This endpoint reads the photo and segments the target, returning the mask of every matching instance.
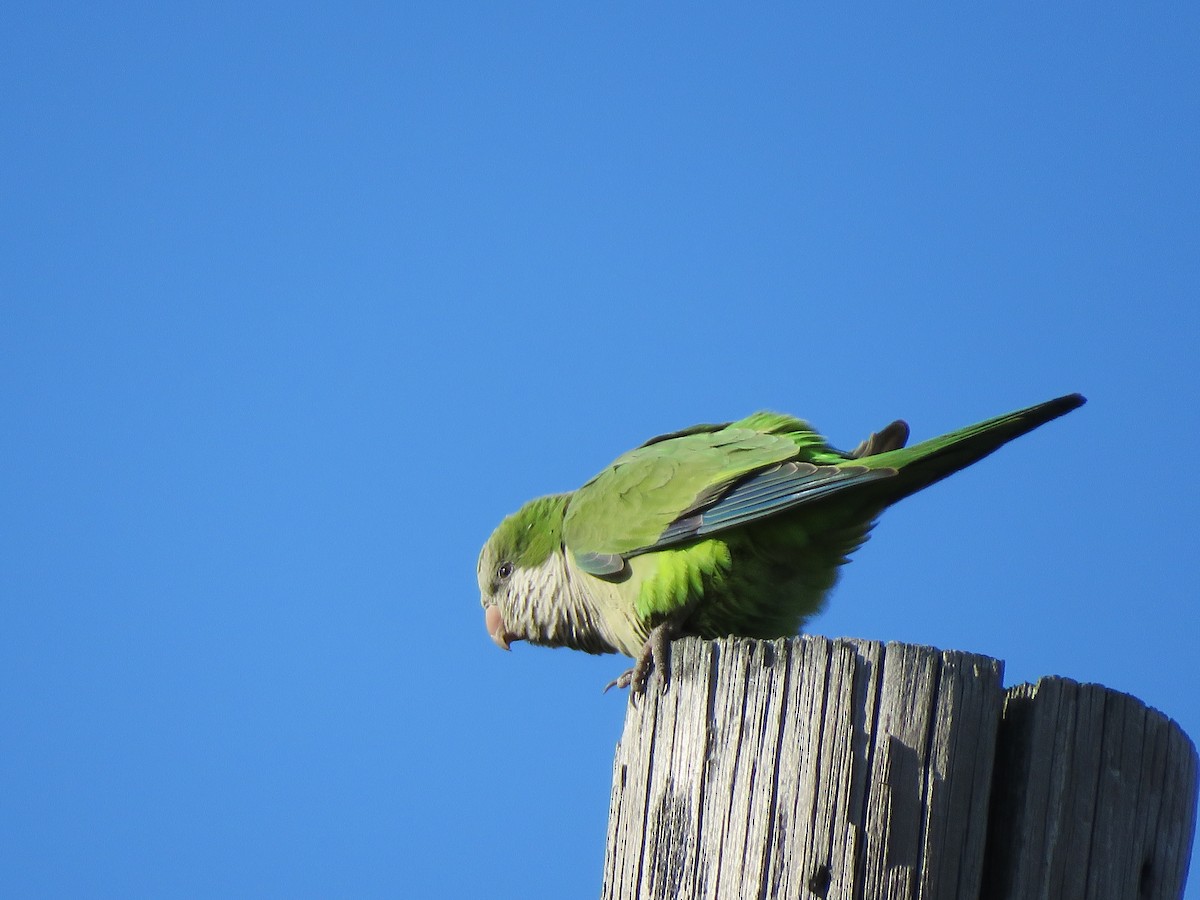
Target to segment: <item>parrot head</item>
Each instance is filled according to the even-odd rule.
[[[507,651],[512,641],[527,640],[536,643],[552,643],[554,611],[561,608],[560,600],[565,580],[565,565],[561,544],[562,525],[569,493],[540,498],[529,502],[499,525],[483,547],[479,558],[477,572],[487,631],[497,645]]]

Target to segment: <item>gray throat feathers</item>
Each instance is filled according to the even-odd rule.
[[[565,647],[598,654],[623,651],[621,644],[616,638],[598,602],[611,607],[617,598],[610,585],[597,581],[595,586],[603,594],[612,592],[614,597],[594,597],[582,580],[587,577],[574,569],[565,548],[559,547],[539,568],[528,570],[529,582],[516,623],[523,627],[531,643]]]

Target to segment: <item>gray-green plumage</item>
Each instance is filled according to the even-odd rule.
[[[757,413],[734,423],[698,426],[658,437],[618,458],[577,491],[533,500],[502,522],[483,547],[477,568],[488,631],[502,648],[515,639],[600,653],[617,651],[639,659],[639,665],[616,682],[642,688],[653,655],[661,655],[667,640],[679,635],[773,637],[793,635],[819,609],[848,555],[864,542],[878,515],[889,505],[986,456],[1010,440],[1080,406],[1085,398],[1075,393],[905,448],[909,428],[898,420],[848,453],[835,450],[803,420],[774,413]]]

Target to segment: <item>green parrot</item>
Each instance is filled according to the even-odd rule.
[[[794,635],[821,606],[849,555],[864,543],[879,514],[893,503],[981,459],[1009,441],[1084,404],[1084,396],[1071,394],[907,447],[908,425],[898,419],[848,453],[834,449],[805,420],[765,411],[732,423],[699,425],[654,438],[623,455],[576,491],[533,499],[499,525],[484,545],[477,566],[486,627],[493,641],[506,651],[514,641],[600,653],[621,652],[637,662],[611,684],[641,693],[653,667],[665,673],[670,640],[690,634],[708,639],[731,635],[769,639]]]

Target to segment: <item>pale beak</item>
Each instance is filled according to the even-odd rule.
[[[502,616],[498,608],[493,605],[485,608],[485,624],[488,632],[494,643],[500,648],[506,651],[510,650],[509,639]]]

